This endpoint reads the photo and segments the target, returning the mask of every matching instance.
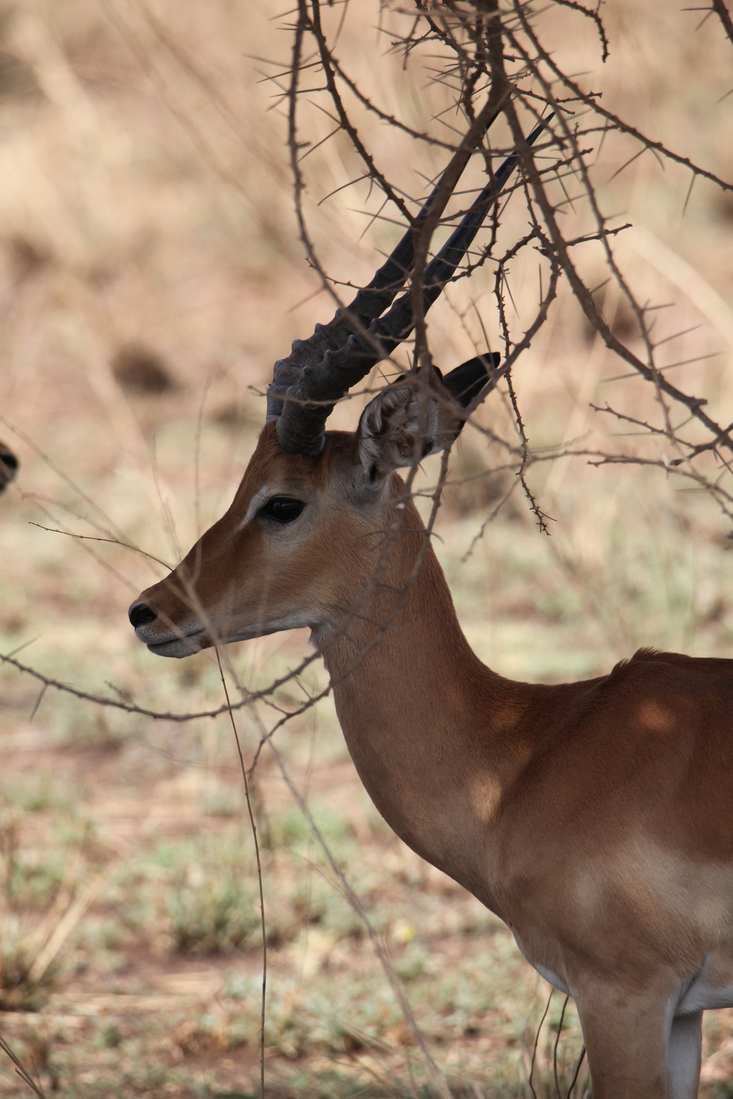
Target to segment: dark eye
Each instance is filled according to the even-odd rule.
[[[297,519],[302,512],[305,506],[304,502],[297,499],[283,496],[274,496],[260,509],[259,515],[269,518],[281,523],[287,523]]]

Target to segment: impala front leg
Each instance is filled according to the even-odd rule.
[[[698,1013],[676,1017],[672,1021],[669,1043],[668,1064],[668,1099],[693,1099],[697,1097],[701,1065],[702,1043],[702,1011]]]
[[[584,994],[578,995],[576,1002],[583,1032],[592,1084],[592,1099],[687,1099],[687,1094],[668,1090],[668,1055],[670,1020],[669,998],[655,990],[629,990],[615,982],[601,986],[597,983]]]

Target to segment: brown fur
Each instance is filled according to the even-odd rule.
[[[396,476],[370,487],[359,464],[360,437],[331,432],[320,458],[287,455],[276,445],[272,424],[265,429],[231,507],[168,578],[140,596],[159,616],[137,632],[148,643],[203,622],[197,646],[230,640],[244,624],[265,633],[267,624],[296,614],[313,627],[331,678],[339,719],[361,779],[385,819],[414,850],[457,880],[508,923],[528,960],[566,984],[578,1001],[596,1099],[679,1099],[696,1094],[687,1078],[668,1092],[668,1058],[692,1045],[692,1079],[700,1009],[671,1021],[684,988],[703,974],[706,989],[733,988],[733,663],[642,650],[600,679],[550,686],[511,682],[487,669],[472,652],[459,626],[446,582],[411,501],[400,509],[401,483]],[[264,484],[271,493],[296,496],[307,504],[299,523],[277,527],[255,514],[242,529],[242,518]]]

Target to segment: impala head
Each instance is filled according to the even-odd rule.
[[[276,420],[266,424],[229,510],[203,536],[168,578],[144,591],[129,610],[138,638],[159,655],[181,657],[211,645],[243,640],[295,627],[310,627],[315,642],[322,644],[358,599],[373,572],[385,532],[390,527],[401,484],[393,472],[451,444],[466,419],[462,407],[445,387],[426,393],[418,377],[384,391],[365,408],[356,433],[326,432],[319,455],[290,454],[279,444]],[[445,382],[454,385],[457,374],[474,376],[474,390],[485,386],[488,370],[478,358],[449,375]]]
[[[335,403],[408,337],[414,326],[412,292],[399,295],[412,269],[416,234],[429,210],[447,201],[447,189],[442,179],[411,227],[366,288],[326,326],[318,325],[309,340],[295,340],[289,357],[276,363],[268,395],[268,421],[230,509],[199,541],[165,580],[145,590],[130,608],[129,617],[139,639],[160,655],[182,657],[210,645],[245,639],[300,626],[308,626],[320,642],[358,598],[376,563],[376,549],[391,521],[399,484],[394,472],[452,444],[469,413],[496,380],[499,355],[486,354],[466,362],[442,379],[435,369],[413,373],[381,393],[365,409],[355,434],[325,432],[325,422]],[[517,161],[514,154],[502,164],[422,275],[423,314],[428,310],[457,269]],[[461,148],[455,156],[465,165],[470,149]],[[532,143],[543,129],[541,122],[527,140]]]
[[[13,480],[16,475],[19,464],[18,460],[14,453],[4,444],[0,441],[0,493],[2,493],[9,482]]]

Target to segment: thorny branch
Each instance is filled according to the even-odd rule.
[[[711,7],[720,20],[725,32],[733,46],[733,20],[727,7],[724,0],[711,0]]]

